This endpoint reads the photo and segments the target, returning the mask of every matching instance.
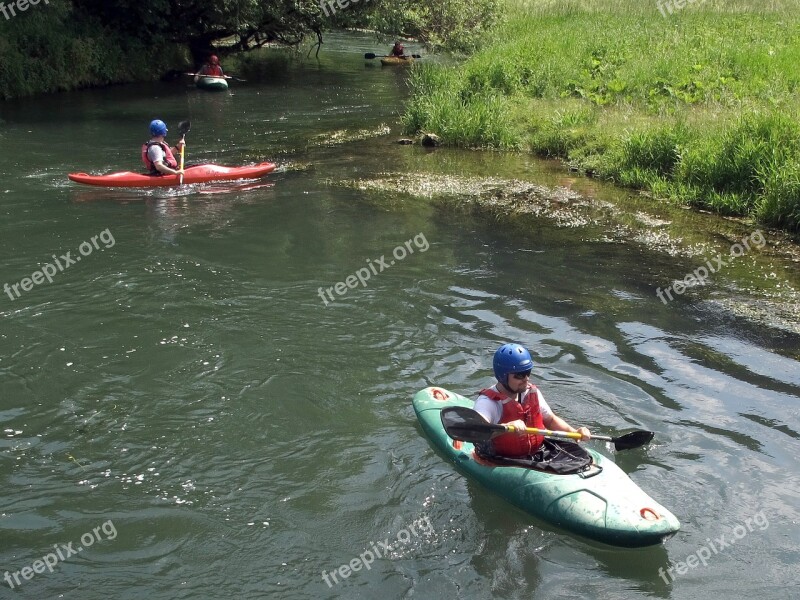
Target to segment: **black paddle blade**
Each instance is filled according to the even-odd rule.
[[[639,430],[624,435],[617,438],[612,439],[616,450],[623,450],[637,448],[648,444],[654,438],[654,432],[641,430]]]
[[[480,414],[469,408],[458,406],[444,408],[440,414],[442,423],[447,434],[455,440],[477,443],[487,441],[506,431],[503,426],[488,423]]]
[[[364,58],[367,59],[372,59],[376,58],[376,54],[372,53],[365,53]]]
[[[188,120],[184,121],[181,121],[178,125],[178,132],[181,136],[185,136],[190,130],[191,124],[192,123]]]

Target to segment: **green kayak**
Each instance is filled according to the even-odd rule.
[[[213,91],[223,91],[228,89],[228,81],[223,77],[201,76],[196,80],[196,87],[201,89]]]
[[[559,475],[522,467],[496,465],[476,455],[472,443],[452,440],[446,433],[440,417],[441,409],[450,406],[472,407],[473,401],[439,387],[429,387],[417,393],[413,399],[413,406],[422,428],[430,443],[449,460],[453,461],[457,469],[528,513],[561,528],[591,539],[615,546],[630,547],[642,547],[658,544],[675,534],[681,526],[676,517],[646,494],[611,460],[589,448],[593,461],[588,470],[578,474]]]

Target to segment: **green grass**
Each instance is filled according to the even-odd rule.
[[[692,3],[663,17],[654,0],[509,0],[505,19],[484,47],[459,67],[426,66],[415,70],[411,80],[413,98],[403,121],[408,132],[433,131],[453,145],[524,150],[565,159],[572,165],[629,186],[651,190],[659,196],[728,214],[750,216],[762,223],[798,232],[800,226],[800,7],[795,1],[712,0]]]

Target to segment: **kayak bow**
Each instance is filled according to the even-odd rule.
[[[213,91],[223,91],[228,89],[229,85],[225,77],[200,76],[196,83],[196,88]]]
[[[409,65],[414,62],[415,58],[409,55],[402,57],[392,56],[388,56],[380,58],[381,65],[393,65]]]

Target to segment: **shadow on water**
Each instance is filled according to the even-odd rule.
[[[614,547],[573,535],[531,516],[496,496],[474,481],[466,480],[466,486],[470,500],[469,505],[482,532],[474,534],[481,537],[471,561],[476,572],[492,582],[492,593],[501,598],[518,598],[540,597],[555,591],[563,591],[564,581],[569,581],[570,594],[578,598],[604,598],[603,591],[618,585],[609,583],[609,577],[617,581],[627,589],[650,597],[669,598],[671,587],[659,574],[659,568],[669,568],[668,551],[664,544],[634,549]],[[597,577],[597,571],[608,577]]]
[[[659,545],[648,548],[631,550],[617,550],[594,548],[586,552],[595,558],[597,567],[610,576],[631,583],[631,588],[653,597],[666,598],[671,597],[671,585],[659,574],[665,572],[666,568],[670,566],[667,548],[663,545]]]

